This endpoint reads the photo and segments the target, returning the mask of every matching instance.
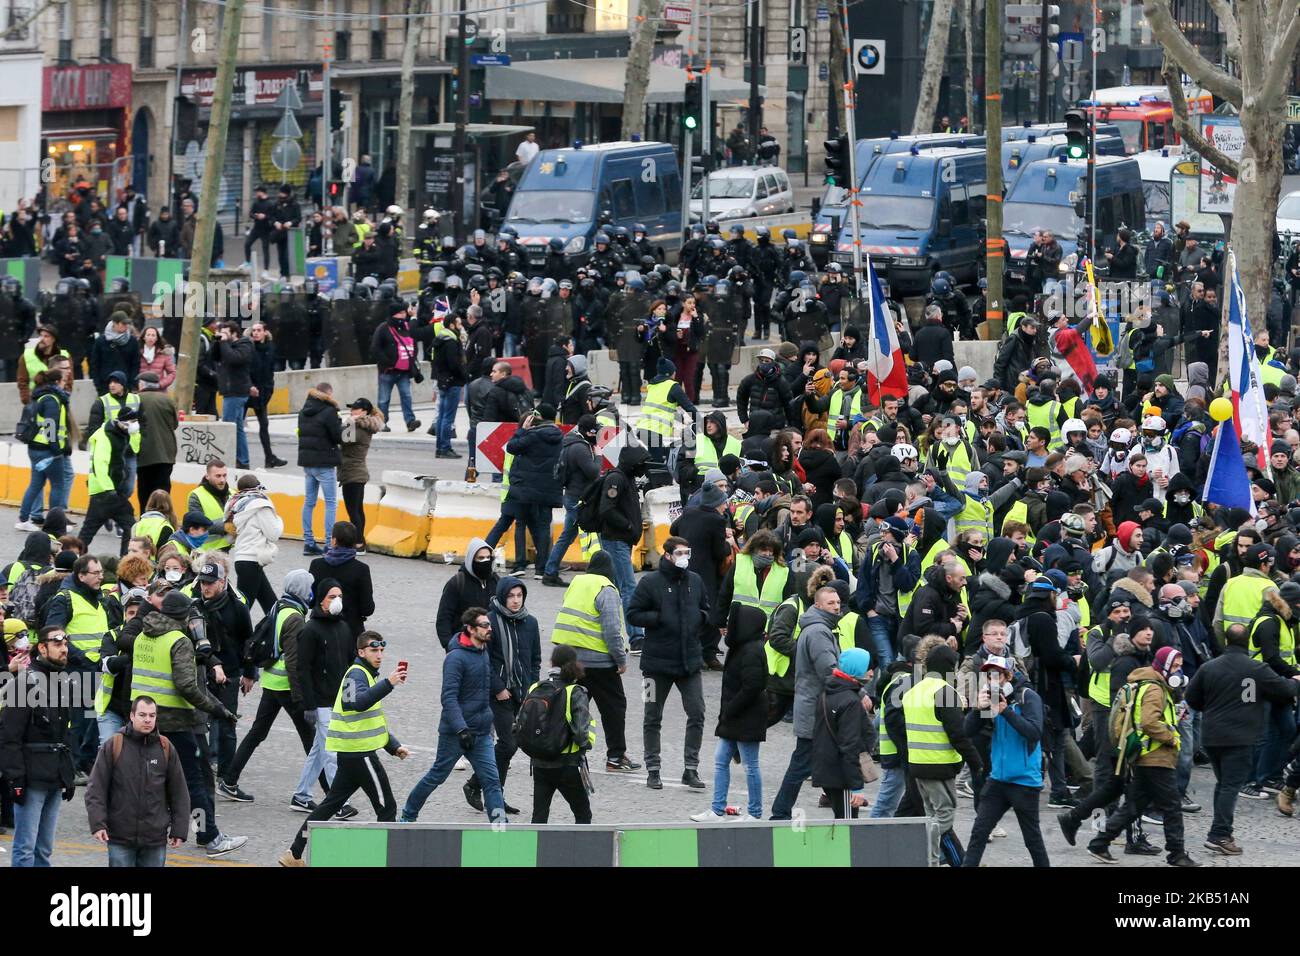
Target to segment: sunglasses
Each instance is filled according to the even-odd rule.
[[[364,646],[368,649],[383,649],[387,647],[387,642],[382,640],[371,640]]]
[[[491,629],[491,625],[489,621],[482,621],[480,622],[475,622],[474,627],[482,629]]]

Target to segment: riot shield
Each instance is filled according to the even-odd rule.
[[[709,364],[722,365],[731,365],[739,360],[738,348],[739,332],[742,326],[742,319],[740,313],[740,301],[733,295],[729,294],[725,296],[712,296],[707,305],[708,328],[706,336],[705,353],[706,360]]]
[[[6,294],[0,294],[0,360],[11,361],[21,358],[25,345],[25,337],[23,333],[21,315],[13,297]]]
[[[306,339],[303,347],[313,353],[328,354],[332,355],[334,348],[334,328],[331,318],[331,301],[325,296],[307,294],[304,303],[304,313],[306,324]],[[370,338],[364,344],[368,350]]]
[[[370,307],[359,319],[359,324],[355,326],[355,332],[358,350],[360,355],[360,364],[372,364],[373,360],[370,353],[370,346],[375,334],[376,329],[387,324],[391,312],[392,300],[370,302]]]
[[[290,364],[302,364],[306,358],[309,344],[308,340],[306,311],[308,298],[305,293],[286,290],[266,295],[262,298],[263,320],[273,334],[277,355]]]
[[[556,297],[544,300],[543,317],[543,334],[547,336],[551,343],[565,336],[572,334],[572,326],[573,322],[571,304]]]
[[[634,290],[625,294],[619,308],[619,336],[615,341],[621,362],[639,363],[646,344],[645,335],[637,331],[637,326],[649,317],[651,300],[648,294]]]
[[[370,299],[340,298],[332,301],[328,324],[333,343],[331,350],[331,365],[346,366],[366,364],[362,356],[369,357],[369,337],[364,341],[364,352],[358,337],[369,325],[369,313],[374,304]]]
[[[548,356],[551,343],[547,333],[546,303],[539,297],[528,295],[522,305],[524,332],[526,341],[524,351],[530,365],[544,365]],[[534,383],[536,387],[540,389],[540,383]]]
[[[799,344],[806,342],[818,343],[820,348],[823,336],[829,336],[829,322],[824,308],[819,308],[811,304],[803,304],[796,298],[791,309],[791,318],[787,330],[789,340]]]

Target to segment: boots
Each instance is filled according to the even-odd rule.
[[[1286,786],[1277,794],[1277,803],[1279,811],[1284,815],[1293,817],[1294,813],[1297,788],[1290,786]]]

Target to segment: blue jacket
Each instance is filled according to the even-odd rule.
[[[527,588],[519,577],[506,576],[498,582],[496,592],[488,610],[493,629],[491,641],[488,646],[488,654],[491,665],[491,690],[493,697],[502,690],[510,690],[517,703],[521,702],[530,687],[539,680],[541,653],[540,629],[537,620],[526,608]],[[522,587],[526,605],[517,614],[512,615],[505,607],[507,594],[515,587]]]
[[[510,467],[510,486],[507,496],[508,500],[526,504],[533,504],[556,508],[562,505],[562,484],[555,476],[555,467],[559,459],[564,434],[556,425],[550,423],[517,431],[505,448],[514,458]]]
[[[443,666],[443,680],[441,694],[441,713],[438,730],[440,734],[458,734],[466,728],[476,735],[490,734],[493,725],[493,714],[491,706],[491,669],[486,647],[476,648],[462,634],[454,635],[449,644],[448,654]]]
[[[864,615],[876,607],[880,571],[884,558],[874,543],[867,551],[858,574],[858,584],[852,600],[855,609]],[[899,556],[890,566],[896,591],[906,592],[915,587],[921,578],[921,557],[916,549],[901,545]]]
[[[990,751],[991,763],[990,778],[1002,782],[1041,789],[1043,781],[1041,743],[1044,724],[1044,713],[1041,699],[1022,675],[1017,674],[1014,680],[1014,689],[1006,710],[992,719]],[[965,720],[968,735],[974,740],[982,731],[987,732],[988,717],[975,706],[967,712]]]

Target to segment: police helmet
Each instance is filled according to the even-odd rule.
[[[743,238],[744,232],[744,227],[738,223],[734,223],[729,228],[728,232],[734,237],[739,238]]]
[[[706,226],[706,233],[713,235],[720,235],[720,222],[716,219],[710,219]]]
[[[447,290],[460,289],[464,287],[463,281],[459,275],[453,274],[447,277],[445,285]]]
[[[771,237],[770,229],[764,226],[761,226],[756,229],[756,238],[761,242],[769,242]]]
[[[555,237],[548,240],[548,248],[553,252],[558,253],[562,253],[564,249],[564,242],[561,238]]]
[[[646,290],[646,284],[639,274],[628,278],[626,282],[626,287],[634,291],[643,292]]]
[[[952,294],[953,290],[952,283],[940,273],[935,275],[932,281],[930,291],[931,295],[936,298],[947,298]]]
[[[602,244],[608,246],[610,242],[610,238],[608,234],[602,231],[596,233],[593,240],[593,244],[598,246]]]
[[[788,280],[790,287],[800,287],[807,278],[807,274],[801,270],[792,270],[789,274]]]
[[[690,228],[690,233],[693,238],[702,238],[705,234],[705,227],[700,223],[693,223]]]

